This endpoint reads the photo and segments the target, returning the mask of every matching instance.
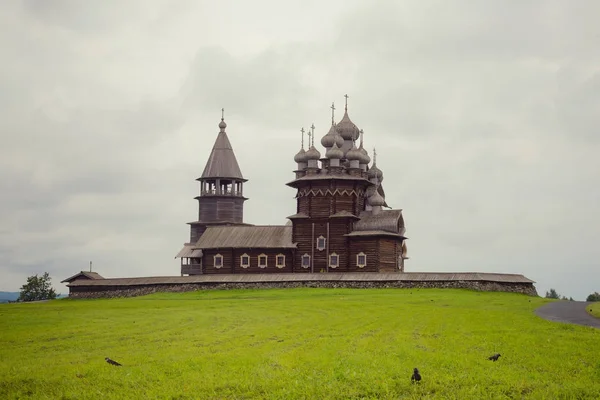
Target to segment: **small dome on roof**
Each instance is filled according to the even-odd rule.
[[[294,156],[294,161],[297,163],[307,162],[306,151],[303,149],[305,148],[301,148],[299,152]]]
[[[319,160],[321,157],[321,155],[319,151],[313,145],[305,152],[306,160]]]
[[[360,134],[359,130],[355,124],[351,121],[346,110],[344,115],[342,119],[336,126],[337,131],[344,140],[357,140]]]
[[[363,156],[359,149],[357,148],[356,147],[354,143],[353,144],[351,148],[350,148],[346,154],[346,158],[349,160],[359,160],[359,162],[360,162]]]
[[[337,133],[335,125],[332,125],[328,133],[321,139],[321,143],[324,147],[328,148],[332,146],[333,146],[334,143],[337,143],[338,147],[342,146],[344,143],[344,139]]]
[[[223,130],[227,127],[227,125],[224,120],[225,119],[221,119],[221,121],[218,126],[219,126],[220,129]]]
[[[362,143],[361,143],[358,149],[361,154],[361,158],[359,160],[360,164],[368,164],[371,160],[366,149],[364,148]]]
[[[377,190],[375,190],[375,191],[368,199],[369,205],[374,206],[383,206],[385,203],[385,199],[379,194]]]
[[[373,166],[367,171],[367,175],[369,179],[372,179],[377,178],[377,179],[380,183],[383,179],[383,174],[381,170],[375,165],[377,164],[373,164]]]
[[[326,151],[326,157],[330,159],[340,159],[344,156],[344,152],[338,147],[337,143],[334,142],[332,147]]]

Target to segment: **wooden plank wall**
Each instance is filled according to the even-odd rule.
[[[195,225],[190,225],[190,243],[196,243],[201,236],[205,231],[207,227],[206,225],[194,224]]]
[[[226,274],[271,273],[279,273],[292,272],[293,264],[293,254],[292,249],[204,249],[203,266],[203,272],[206,274]],[[286,256],[284,269],[276,267],[276,255],[283,254]],[[267,268],[262,268],[258,267],[258,256],[263,253],[267,255]],[[214,256],[220,253],[223,257],[223,268],[214,268]],[[247,253],[250,257],[250,266],[247,268],[241,268],[241,256]]]
[[[346,234],[350,232],[352,228],[352,223],[353,219],[349,218],[330,218],[329,239],[329,253],[337,253],[339,257],[339,267],[333,270],[340,272],[345,272],[349,271],[349,263],[350,261],[348,247],[349,249],[349,238],[344,236]]]
[[[401,240],[389,238],[380,238],[379,241],[379,272],[398,272],[398,259]]]
[[[306,253],[311,254],[311,242],[312,223],[307,219],[293,220],[293,239],[296,244],[297,242],[297,248],[294,259],[294,272],[310,272],[310,269],[305,269],[301,267],[301,257]]]
[[[310,212],[310,197],[309,197],[303,196],[305,197],[299,197],[297,200],[297,213],[303,213],[308,216],[309,216]]]
[[[231,221],[235,223],[243,223],[243,205],[245,200],[241,197],[217,196],[202,197],[198,197],[199,205],[199,221],[206,222],[218,222]]]
[[[346,212],[354,213],[356,195],[349,195],[346,194],[342,195],[338,195],[334,196],[332,203],[332,207],[331,214],[343,211],[348,211]],[[351,188],[348,190],[352,190]]]
[[[331,197],[327,196],[318,195],[311,197],[311,203],[310,218],[325,218],[329,217],[330,213],[331,203]]]
[[[378,254],[378,241],[376,237],[351,237],[349,247],[350,259],[349,272],[377,272],[379,259]],[[363,268],[358,268],[356,264],[357,256],[361,251],[367,255],[367,265]]]

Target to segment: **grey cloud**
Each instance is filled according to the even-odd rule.
[[[226,108],[248,120],[261,119],[261,125],[269,127],[280,126],[280,122],[291,115],[295,115],[302,106],[301,101],[310,96],[309,88],[301,83],[301,77],[294,65],[298,55],[291,51],[273,47],[258,55],[245,58],[234,57],[221,48],[204,48],[199,50],[191,66],[189,75],[182,87],[181,91],[186,109],[210,108],[216,105],[226,105]]]
[[[47,269],[62,279],[94,262],[95,269],[105,276],[165,275],[179,273],[174,255],[190,233],[186,223],[196,218],[198,178],[215,139],[220,107],[226,108],[227,130],[247,182],[246,222],[278,225],[295,212],[294,191],[283,184],[293,179],[293,156],[300,146],[299,128],[315,122],[317,144],[330,125],[330,101],[336,102],[339,121],[345,93],[350,94],[349,113],[354,122],[364,129],[367,149],[377,147],[388,203],[403,209],[410,239],[407,269],[415,271],[489,271],[522,273],[537,281],[540,294],[551,287],[580,299],[595,289],[600,222],[596,206],[600,198],[598,150],[598,37],[596,2],[567,3],[554,0],[511,3],[433,2],[383,2],[316,5],[312,36],[272,16],[229,11],[226,4],[188,2],[178,8],[159,2],[94,4],[83,8],[74,2],[27,3],[15,19],[0,11],[0,42],[9,61],[0,65],[0,156],[0,221],[0,267],[14,289],[27,274]],[[302,3],[297,12],[299,21],[313,21],[311,4]],[[260,26],[287,25],[276,38],[257,31]]]
[[[590,113],[591,109],[597,109],[596,100],[584,98],[582,87],[592,89],[589,84],[580,86],[563,80],[564,89],[556,91],[561,66],[576,58],[578,65],[596,66],[600,61],[600,54],[594,51],[595,57],[582,43],[597,42],[600,35],[591,17],[599,6],[594,2],[584,2],[578,7],[569,7],[563,2],[548,2],[538,1],[515,4],[510,7],[500,3],[460,4],[439,2],[434,6],[430,3],[400,3],[382,2],[349,12],[335,45],[341,60],[358,59],[361,85],[356,90],[367,95],[365,102],[379,105],[368,110],[371,121],[377,129],[394,126],[401,135],[446,135],[505,134],[520,123],[515,118],[538,117],[534,124],[540,124],[540,119],[565,121],[574,133],[589,136],[580,124],[581,119],[587,119],[586,126],[596,122],[598,113]],[[472,132],[465,129],[464,123],[478,123],[488,132]],[[558,123],[547,125],[554,132]],[[480,104],[488,104],[491,108],[482,108]]]
[[[138,19],[140,14],[145,15],[149,14],[163,4],[157,2],[133,1],[124,2],[109,0],[99,2],[85,3],[74,0],[50,0],[46,1],[22,0],[22,7],[25,12],[46,23],[81,33],[93,33],[112,32],[116,29],[125,29],[128,22],[132,23],[131,14],[136,12]]]
[[[536,0],[509,4],[498,2],[473,3],[469,1],[449,2],[442,1],[430,2],[410,2],[398,3],[382,1],[374,2],[349,11],[342,23],[337,46],[364,57],[364,51],[371,55],[377,54],[385,60],[390,58],[398,60],[400,65],[418,63],[427,67],[440,62],[461,63],[489,60],[502,61],[512,61],[516,58],[534,58],[561,59],[566,55],[580,55],[588,50],[580,40],[599,40],[593,33],[597,26],[594,17],[600,10],[598,3],[592,0],[579,2],[576,7],[558,0]]]

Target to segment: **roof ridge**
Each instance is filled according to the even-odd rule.
[[[289,227],[288,225],[282,224],[276,224],[278,225],[272,224],[265,224],[261,225],[226,225],[210,226],[206,228],[231,228],[233,227],[238,228],[247,228],[268,227]]]

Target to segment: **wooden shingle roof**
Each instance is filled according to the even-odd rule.
[[[219,178],[228,178],[246,181],[243,177],[232,147],[227,135],[223,128],[217,137],[201,177],[200,179]]]
[[[368,179],[361,177],[354,176],[346,174],[338,173],[329,173],[325,174],[307,175],[300,178],[294,180],[290,182],[286,183],[286,185],[292,187],[296,187],[298,182],[311,181],[341,180],[361,181],[369,183],[373,185]]]
[[[424,282],[463,281],[478,281],[512,283],[536,283],[520,274],[486,273],[469,272],[457,273],[418,272],[396,273],[358,272],[360,273],[283,273],[261,274],[215,274],[184,276],[123,278],[115,278],[99,280],[77,280],[67,285],[68,287],[81,286],[125,286],[148,285],[165,285],[197,283],[275,282],[344,281],[364,282],[369,281],[386,281],[390,282],[399,281]]]
[[[359,215],[360,221],[355,222],[354,231],[382,231],[402,235],[405,233],[404,221],[402,215],[402,210],[382,210],[375,214],[370,211],[364,211]]]
[[[179,251],[175,257],[176,258],[199,258],[203,256],[202,250],[198,249],[196,249],[194,245],[189,243],[186,243],[183,248]]]
[[[76,280],[91,280],[106,279],[103,277],[96,272],[82,271],[78,273],[68,278],[67,278],[60,282],[63,283],[67,282],[69,283]]]
[[[196,243],[194,247],[198,249],[231,248],[295,248],[296,246],[292,241],[292,226],[286,225],[276,225],[272,226],[209,226]]]
[[[364,230],[362,231],[353,231],[347,234],[343,235],[344,236],[348,237],[367,236],[387,236],[392,237],[403,238],[405,237],[399,234],[381,230]]]

